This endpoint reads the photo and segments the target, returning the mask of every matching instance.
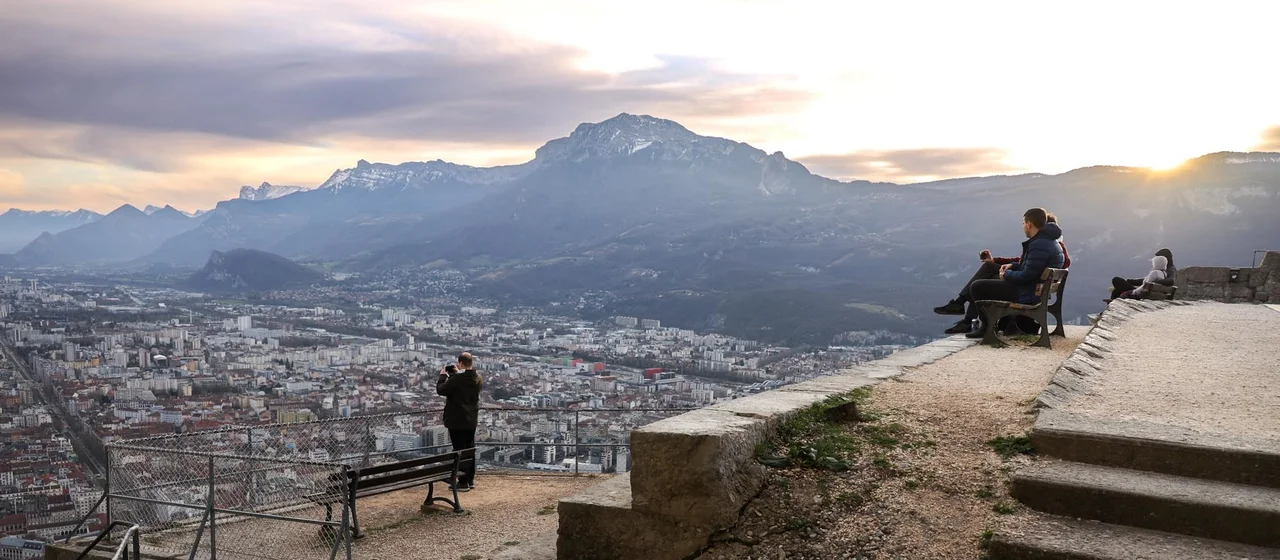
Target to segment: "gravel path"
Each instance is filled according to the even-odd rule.
[[[1208,433],[1221,433],[1280,441],[1280,337],[1280,312],[1267,306],[1209,303],[1179,306],[1134,315],[1116,330],[1117,340],[1109,343],[1113,352],[1100,362],[1106,374],[1097,376],[1088,393],[1079,395],[1068,402],[1065,411],[1120,420],[1136,420],[1180,427]]]
[[[837,558],[939,560],[978,559],[984,555],[979,543],[984,531],[996,529],[999,521],[1018,515],[1016,502],[1009,497],[1004,484],[1013,465],[1028,460],[1022,455],[1005,462],[987,443],[995,437],[1025,435],[1035,419],[1029,407],[1060,364],[1085,335],[1086,327],[1068,327],[1068,339],[1054,338],[1052,350],[1029,347],[1023,342],[1004,349],[975,346],[875,386],[864,409],[877,417],[872,421],[847,426],[848,434],[865,443],[852,471],[837,474],[815,469],[773,470],[761,496],[749,504],[731,538],[705,552],[700,560],[724,560],[744,558],[833,559]],[[866,436],[872,428],[893,433],[898,443],[877,445]]]

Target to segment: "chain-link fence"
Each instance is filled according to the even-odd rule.
[[[138,524],[145,546],[167,552],[192,553],[199,558],[348,558],[351,529],[346,470],[428,456],[450,450],[449,431],[442,426],[440,410],[420,410],[295,423],[229,427],[217,430],[131,440],[108,445],[108,488],[107,509],[110,520]],[[476,436],[477,462],[480,469],[509,469],[570,474],[623,472],[630,469],[629,440],[633,428],[685,411],[681,409],[590,409],[586,410],[483,408]]]

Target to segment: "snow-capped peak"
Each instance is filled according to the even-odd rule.
[[[393,188],[411,188],[447,180],[470,184],[483,185],[495,184],[515,179],[529,172],[533,166],[527,164],[482,168],[451,163],[439,159],[426,162],[409,162],[398,164],[374,163],[361,159],[354,168],[336,170],[318,189],[336,191],[353,189],[370,190]]]
[[[273,185],[267,182],[264,182],[256,188],[249,186],[242,186],[240,191],[239,198],[253,201],[275,199],[308,189],[306,187],[287,185]]]

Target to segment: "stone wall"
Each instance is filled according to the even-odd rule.
[[[1177,275],[1178,291],[1175,298],[1182,300],[1210,300],[1231,303],[1280,303],[1280,252],[1267,252],[1257,268],[1198,267],[1189,267],[1179,270]],[[1238,270],[1238,277],[1235,282],[1231,280],[1231,270]]]
[[[770,437],[781,423],[813,403],[903,374],[906,370],[932,362],[977,343],[959,336],[912,348],[836,374],[696,410],[636,429],[631,436],[633,472],[621,475],[559,503],[558,560],[608,559],[613,560],[677,560],[688,557],[707,547],[713,535],[732,527],[745,504],[761,490],[765,476],[764,467],[754,459],[756,446]]]

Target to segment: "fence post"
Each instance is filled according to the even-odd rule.
[[[256,483],[257,477],[256,468],[251,468],[249,474],[248,500],[252,511],[256,506]],[[254,456],[254,451],[252,441],[253,427],[246,427],[246,432],[247,444],[249,448],[247,456]]]
[[[214,457],[210,456],[208,462],[208,482],[207,509],[209,518],[210,560],[216,560],[216,528],[215,495],[215,484]]]
[[[111,449],[108,445],[105,450],[106,462],[106,485],[105,504],[108,525],[112,520],[111,515],[111,453]],[[89,515],[93,515],[92,510]]]

